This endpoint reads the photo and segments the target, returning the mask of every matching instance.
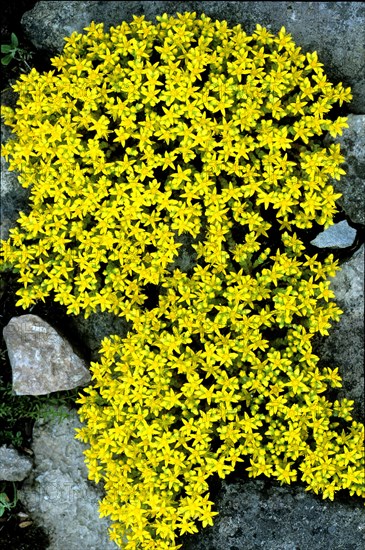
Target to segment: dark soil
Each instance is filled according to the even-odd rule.
[[[21,25],[21,19],[23,14],[33,8],[37,2],[34,0],[13,0],[11,1],[3,2],[1,6],[0,27],[1,44],[10,44],[11,33],[15,33],[19,41],[19,47],[24,49],[31,53],[34,53],[34,48],[27,38]],[[16,80],[19,75],[20,71],[19,63],[14,60],[6,66],[1,65],[0,78],[0,89],[3,90],[7,88],[9,84],[9,81]]]
[[[19,501],[18,505],[12,510],[11,514],[4,515],[0,520],[0,546],[1,550],[44,550],[48,548],[49,544],[49,538],[45,533],[34,521],[31,517],[26,517],[27,512]]]

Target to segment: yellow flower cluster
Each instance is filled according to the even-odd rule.
[[[311,490],[333,500],[336,490],[349,489],[351,495],[365,496],[364,426],[351,418],[352,402],[346,399],[332,403],[324,395],[329,388],[342,387],[337,367],[318,369],[318,357],[313,352],[311,341],[316,331],[326,335],[331,320],[336,320],[341,313],[330,299],[333,295],[327,278],[337,270],[331,256],[322,264],[308,255],[270,255],[271,267],[247,273],[241,270],[224,274],[212,266],[197,266],[191,276],[178,270],[164,283],[158,307],[134,316],[132,329],[124,340],[115,335],[102,341],[101,362],[91,364],[94,383],[80,398],[80,417],[86,424],[76,436],[91,446],[85,453],[90,478],[96,482],[104,480],[106,493],[100,508],[102,515],[110,515],[113,521],[111,536],[121,547],[130,550],[140,548],[171,549],[180,547],[176,539],[180,534],[197,532],[198,521],[204,527],[212,524],[215,513],[209,495],[208,479],[214,474],[223,478],[234,470],[237,463],[242,463],[251,477],[265,475],[286,483],[302,479]]]
[[[55,69],[43,75],[34,70],[16,82],[17,108],[4,110],[5,122],[11,126],[15,137],[1,148],[23,186],[31,188],[31,213],[22,213],[7,242],[2,242],[3,266],[19,272],[19,304],[25,308],[50,295],[72,314],[108,311],[124,317],[132,326],[126,339],[113,335],[102,342],[100,363],[92,363],[93,385],[80,396],[80,417],[86,424],[76,436],[91,446],[85,453],[91,480],[105,482],[106,494],[100,512],[112,518],[111,538],[127,550],[171,550],[179,548],[178,536],[197,531],[197,524],[211,525],[215,514],[209,496],[208,478],[217,473],[223,479],[240,461],[252,477],[263,474],[287,483],[301,477],[310,489],[332,499],[336,491],[346,488],[353,494],[364,496],[363,426],[351,419],[351,401],[329,402],[324,392],[341,384],[337,368],[320,370],[310,341],[315,333],[325,334],[341,313],[334,303],[328,280],[338,268],[331,255],[323,261],[308,254],[302,235],[313,226],[330,226],[339,196],[328,182],[344,173],[339,145],[322,146],[325,131],[337,136],[346,125],[346,118],[331,115],[332,106],[351,100],[350,89],[328,83],[316,53],[303,54],[283,27],[277,36],[258,25],[253,35],[201,14],[159,15],[156,25],[140,17],[104,32],[103,24],[93,24],[68,38],[63,53],[51,61]],[[178,269],[181,240],[188,240],[196,264],[187,272]],[[148,304],[150,285],[155,289],[155,308]]]
[[[31,212],[21,215],[7,242],[1,244],[6,267],[14,267],[24,288],[20,289],[18,304],[26,308],[50,295],[74,314],[108,310],[123,316],[145,304],[147,284],[158,285],[169,273],[169,268],[178,256],[181,244],[175,237],[184,233],[196,240],[205,229],[207,236],[198,254],[226,269],[228,236],[235,222],[249,230],[234,252],[235,261],[242,262],[260,248],[259,237],[266,236],[269,226],[264,214],[273,210],[283,229],[310,228],[313,222],[329,226],[338,196],[327,181],[344,173],[338,144],[323,148],[318,138],[326,131],[340,134],[347,120],[329,116],[332,104],[350,100],[350,90],[328,83],[315,53],[303,55],[283,28],[277,37],[258,25],[251,37],[239,25],[231,29],[224,21],[213,22],[209,17],[186,13],[177,17],[159,16],[157,25],[138,17],[105,33],[102,24],[91,24],[83,35],[75,33],[67,39],[63,54],[51,60],[55,69],[42,75],[34,69],[13,87],[18,94],[16,109],[3,109],[5,123],[11,126],[15,137],[2,147],[2,152],[24,187],[31,187]]]

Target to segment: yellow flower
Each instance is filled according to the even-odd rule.
[[[283,483],[285,483],[290,484],[291,482],[296,480],[297,476],[296,472],[290,469],[291,465],[292,464],[284,464],[282,465],[276,464],[275,471],[274,469],[274,474],[277,479]]]

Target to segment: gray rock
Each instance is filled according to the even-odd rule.
[[[78,550],[82,549],[95,550],[116,550],[116,545],[109,540],[108,531],[108,520],[99,518],[98,509],[98,502],[102,497],[101,489],[89,481],[83,455],[85,446],[74,438],[76,428],[81,428],[76,411],[68,411],[67,417],[60,420],[55,409],[55,417],[48,421],[41,419],[36,422],[34,427],[32,447],[35,459],[35,467],[32,474],[26,481],[19,492],[19,497],[33,517],[46,531],[50,538],[50,545],[48,550]],[[65,413],[63,406],[58,412]]]
[[[111,313],[105,311],[91,314],[86,320],[82,314],[68,318],[69,326],[78,336],[78,339],[84,343],[90,351],[90,358],[92,361],[96,361],[100,360],[99,351],[102,339],[111,335],[112,334],[118,334],[121,338],[127,335],[129,325],[123,318],[117,317]]]
[[[346,397],[355,401],[355,411],[359,418],[364,419],[365,406],[364,401],[364,244],[354,255],[351,259],[343,264],[342,268],[332,280],[331,287],[336,296],[335,301],[343,312],[340,321],[332,326],[329,335],[316,341],[315,352],[321,359],[321,364],[339,368],[343,381],[343,388],[339,393],[340,398]]]
[[[193,537],[189,537],[182,550],[263,550],[305,550],[309,549],[322,550],[358,550],[363,547],[365,528],[365,516],[362,504],[353,505],[321,500],[316,496],[306,493],[299,487],[281,487],[277,484],[254,480],[237,480],[233,483],[223,482],[222,490],[217,498],[219,515],[215,519],[215,524]]]
[[[315,239],[311,241],[311,244],[319,248],[343,248],[350,247],[354,243],[356,236],[357,231],[348,224],[346,220],[345,220],[333,225],[326,230],[320,233]]]
[[[28,213],[29,211],[28,201],[29,197],[29,189],[25,189],[20,186],[16,173],[8,171],[8,164],[2,156],[1,159],[0,190],[0,239],[3,240],[7,239],[9,235],[9,229],[15,226],[20,211]]]
[[[215,19],[225,19],[232,25],[241,23],[247,32],[251,34],[257,22],[277,33],[283,25],[291,33],[295,41],[305,52],[316,50],[328,76],[335,82],[342,81],[353,90],[352,112],[365,113],[365,7],[363,2],[263,2],[235,1],[222,3],[221,1],[189,1],[185,2],[163,1],[131,1],[127,2],[113,1],[104,2],[96,1],[39,1],[31,11],[25,13],[22,19],[22,24],[28,36],[36,47],[54,52],[61,51],[64,44],[63,38],[75,31],[79,32],[93,20],[97,22],[104,22],[106,27],[118,24],[123,20],[130,21],[133,15],[145,15],[147,19],[154,20],[155,16],[164,13],[173,14],[186,11],[195,11],[199,14],[203,12]]]
[[[328,144],[335,141],[341,144],[341,151],[345,158],[345,162],[342,168],[347,172],[340,179],[332,182],[336,191],[342,193],[343,197],[338,201],[352,221],[359,224],[365,224],[365,115],[353,115],[349,114],[348,123],[349,127],[343,131],[343,135],[334,139],[327,135],[325,142]]]
[[[9,229],[14,226],[18,217],[19,211],[29,212],[28,202],[30,190],[22,187],[19,183],[17,175],[15,171],[9,171],[8,164],[3,157],[1,157],[0,188],[0,239],[4,240],[8,238]],[[8,126],[5,126],[1,120],[0,128],[1,130],[1,143],[5,143],[11,136],[11,132]],[[4,94],[1,95],[1,104],[8,104],[4,99]]]
[[[20,455],[18,451],[5,445],[0,447],[0,480],[9,481],[23,481],[29,474],[33,466],[32,460],[28,457]]]
[[[12,369],[13,385],[13,391],[18,395],[39,395],[71,389],[88,383],[91,377],[84,361],[74,353],[69,343],[64,339],[46,322],[37,316],[29,314],[18,317],[13,317],[3,331],[5,341]]]

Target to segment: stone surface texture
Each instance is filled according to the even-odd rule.
[[[335,301],[343,312],[340,321],[332,326],[328,336],[317,341],[315,353],[319,355],[322,365],[326,364],[332,367],[338,367],[343,379],[343,388],[339,393],[339,397],[346,397],[355,401],[355,410],[358,417],[364,419],[365,406],[364,399],[364,276],[364,244],[350,260],[344,263],[341,269],[332,280],[331,287],[336,296]]]
[[[270,2],[232,1],[223,3],[219,1],[188,1],[184,2],[166,1],[107,1],[64,1],[39,1],[31,11],[25,13],[22,19],[22,24],[29,38],[36,47],[55,52],[61,50],[64,44],[63,38],[75,31],[79,32],[93,20],[97,22],[104,22],[106,27],[119,24],[123,20],[130,21],[133,15],[145,15],[147,19],[154,20],[155,16],[165,12],[170,14],[187,11],[195,11],[199,14],[203,12],[214,19],[225,19],[232,25],[241,23],[247,33],[252,33],[257,22],[277,33],[283,25],[291,33],[295,41],[305,52],[316,50],[330,80],[342,82],[353,89],[352,112],[365,113],[365,6],[363,2]]]
[[[344,195],[338,202],[344,209],[349,217],[354,223],[365,224],[365,114],[361,115],[356,115],[350,114],[348,117],[348,128],[343,130],[343,135],[334,139],[327,136],[326,143],[335,141],[341,144],[341,152],[345,158],[345,162],[342,168],[346,171],[346,175],[342,176],[340,180],[336,180],[332,182],[336,191]]]
[[[182,550],[360,550],[363,546],[365,530],[365,515],[361,505],[344,505],[337,502],[323,501],[318,497],[307,493],[300,487],[285,487],[256,480],[241,481],[224,484],[218,500],[219,504],[217,510],[219,514],[215,520],[215,524],[187,541]]]
[[[117,550],[116,545],[110,541],[108,534],[108,520],[98,518],[98,502],[102,496],[101,489],[88,480],[86,467],[83,460],[83,451],[86,447],[74,438],[76,428],[81,427],[76,411],[69,411],[67,418],[60,419],[57,415],[51,420],[38,420],[34,426],[32,447],[34,454],[35,466],[31,476],[25,481],[19,493],[19,497],[32,515],[47,532],[51,542],[48,550]]]
[[[20,455],[18,451],[3,444],[0,448],[0,481],[23,481],[29,474],[33,466],[32,460],[26,456]]]
[[[354,243],[356,236],[357,231],[349,225],[347,221],[343,219],[343,221],[333,225],[326,230],[320,233],[315,239],[311,241],[311,244],[319,248],[343,248],[350,247]]]
[[[12,369],[13,385],[13,391],[18,395],[40,395],[58,391],[68,390],[88,383],[91,378],[84,361],[74,353],[69,343],[58,334],[56,330],[37,316],[28,314],[17,317],[13,317],[3,331],[5,341]]]

